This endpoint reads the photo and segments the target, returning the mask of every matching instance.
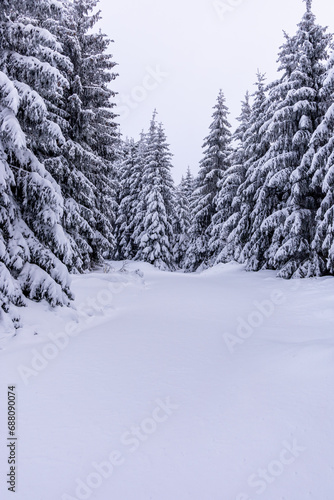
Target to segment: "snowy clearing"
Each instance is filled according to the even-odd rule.
[[[117,272],[100,272],[72,277],[77,310],[61,308],[52,309],[46,304],[31,303],[21,314],[26,327],[13,339],[4,332],[0,339],[1,374],[0,427],[2,435],[0,455],[3,471],[7,471],[8,450],[4,433],[7,423],[6,393],[8,385],[16,385],[17,411],[17,500],[249,500],[264,498],[268,500],[332,500],[334,496],[334,405],[332,398],[334,387],[334,278],[284,281],[277,279],[272,272],[248,273],[238,264],[221,265],[197,274],[160,272],[147,264],[130,263],[125,273],[118,272],[123,263],[111,263]],[[2,481],[0,499],[14,498]]]

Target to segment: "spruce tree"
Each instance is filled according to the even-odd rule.
[[[241,193],[238,193],[240,187],[245,180],[246,169],[245,165],[247,159],[245,145],[245,134],[250,125],[251,110],[249,93],[247,92],[243,101],[241,115],[236,119],[241,123],[232,136],[232,140],[235,145],[232,153],[230,159],[231,166],[225,172],[222,179],[219,183],[219,191],[217,197],[217,212],[213,217],[210,229],[210,237],[209,246],[215,263],[226,262],[234,258],[235,249],[233,235],[233,229],[237,219],[237,215],[241,207]]]
[[[282,46],[279,58],[284,74],[280,82],[272,88],[270,96],[276,107],[267,135],[271,145],[260,166],[261,186],[256,195],[256,203],[252,217],[252,231],[250,257],[248,267],[254,271],[263,268],[278,269],[281,277],[289,278],[294,275],[303,275],[302,267],[310,252],[310,240],[313,230],[314,210],[316,209],[315,196],[309,191],[310,179],[307,174],[308,164],[307,153],[311,136],[320,120],[322,111],[319,107],[319,92],[324,73],[324,62],[327,56],[327,49],[329,38],[325,33],[325,29],[315,24],[315,18],[311,11],[311,2],[307,1],[307,10],[298,28],[297,33]]]
[[[252,106],[248,125],[245,129],[242,140],[243,144],[243,154],[244,180],[240,185],[236,193],[233,203],[235,210],[226,224],[223,229],[227,244],[221,251],[215,262],[224,262],[233,259],[242,263],[246,262],[249,256],[249,248],[251,236],[252,224],[252,212],[254,208],[256,200],[256,193],[261,184],[261,179],[259,175],[259,164],[268,149],[269,145],[266,135],[266,130],[270,111],[268,107],[265,81],[266,79],[264,74],[257,72],[256,89]]]
[[[140,198],[140,214],[142,219],[136,237],[138,248],[136,259],[148,262],[163,270],[174,269],[173,255],[172,251],[174,243],[173,225],[175,201],[174,186],[171,174],[171,156],[162,125],[156,123],[156,113],[154,113],[151,123],[149,132],[146,137],[146,142],[143,157],[143,174]]]
[[[4,312],[10,312],[10,304],[23,305],[25,296],[35,300],[47,299],[52,305],[70,304],[69,279],[66,268],[61,262],[68,263],[72,258],[71,246],[62,228],[63,200],[58,185],[45,169],[41,161],[44,155],[57,154],[65,140],[55,119],[48,111],[46,103],[47,97],[51,95],[61,100],[68,84],[61,71],[69,62],[61,53],[61,48],[55,37],[46,29],[39,26],[39,19],[47,14],[56,20],[60,14],[61,5],[55,6],[51,1],[29,2],[14,1],[5,2],[0,12],[1,37],[0,42],[0,207],[1,227],[0,231],[1,307]]]
[[[144,189],[144,178],[145,160],[148,144],[148,138],[149,134],[145,134],[142,130],[136,149],[136,155],[133,169],[130,180],[131,188],[131,196],[128,207],[129,215],[129,229],[131,236],[130,243],[131,255],[135,258],[139,250],[140,238],[141,235],[144,230],[144,224],[146,211],[145,198],[143,195]],[[155,119],[151,124],[151,128],[156,126]]]
[[[100,12],[93,12],[99,0],[75,0],[67,5],[67,15],[60,30],[64,51],[72,63],[73,69],[66,74],[69,84],[62,116],[63,130],[66,140],[61,156],[47,160],[46,166],[60,185],[65,199],[65,210],[63,222],[74,249],[74,259],[71,266],[72,271],[82,271],[90,268],[97,263],[101,263],[104,257],[112,258],[115,251],[114,225],[117,206],[116,201],[117,182],[114,167],[118,139],[112,100],[114,93],[108,86],[117,76],[112,71],[115,65],[107,51],[111,41],[102,32],[94,33],[94,27],[100,19]]]
[[[139,145],[132,139],[127,139],[123,145],[122,157],[119,168],[120,178],[120,191],[116,224],[116,235],[117,249],[116,258],[121,260],[126,259],[133,259],[137,252],[135,245],[133,236],[137,205],[140,192],[142,174],[141,163],[138,155],[140,150]]]
[[[185,261],[190,239],[189,231],[191,224],[191,217],[190,202],[192,194],[193,177],[188,166],[186,177],[183,177],[179,187],[177,185],[175,203],[175,214],[174,229],[175,241],[173,250],[174,260],[180,269],[184,268]]]
[[[327,109],[324,117],[320,124],[317,128],[312,138],[310,150],[314,152],[311,165],[309,172],[312,178],[311,187],[315,193],[321,191],[322,195],[321,202],[316,217],[316,225],[307,271],[307,276],[319,276],[330,273],[334,275],[334,106],[333,102],[334,98],[334,53],[332,53],[323,87],[321,96],[323,101],[327,103]]]
[[[217,211],[217,196],[219,192],[219,184],[225,172],[229,167],[229,157],[231,150],[231,138],[230,125],[227,118],[229,113],[225,101],[224,93],[220,90],[214,110],[213,120],[210,126],[210,132],[204,142],[204,156],[200,163],[200,169],[196,181],[196,185],[192,205],[192,224],[190,230],[191,240],[186,261],[186,266],[188,270],[193,271],[197,269],[201,264],[208,265],[211,255],[211,251],[208,245],[212,220]]]
[[[195,187],[195,180],[193,175],[189,166],[188,165],[187,170],[186,175],[185,175],[181,184],[180,187],[182,191],[190,203],[192,198]]]

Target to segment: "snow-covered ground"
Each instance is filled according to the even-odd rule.
[[[299,281],[277,280],[272,272],[246,273],[240,264],[221,265],[199,274],[165,273],[144,264],[129,264],[127,272],[119,273],[122,263],[111,263],[117,270],[73,277],[76,311],[69,309],[50,310],[47,305],[31,304],[21,313],[25,326],[14,339],[4,331],[0,337],[0,369],[1,499],[34,500],[238,500],[334,500],[334,278]],[[15,384],[17,397],[17,493],[7,492],[6,402],[7,386]]]

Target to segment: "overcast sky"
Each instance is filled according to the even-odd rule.
[[[282,29],[293,35],[305,9],[305,3],[301,0],[131,0],[100,0],[102,15],[101,27],[106,34],[115,41],[111,50],[118,65],[117,70],[119,76],[114,83],[114,89],[118,91],[120,122],[123,135],[138,138],[142,129],[147,129],[153,110],[157,108],[159,120],[163,122],[174,159],[174,177],[178,182],[189,164],[195,174],[198,170],[198,164],[202,156],[202,144],[211,122],[212,110],[220,88],[224,91],[230,111],[230,122],[235,126],[235,119],[240,113],[240,103],[247,89],[252,93],[257,68],[266,73],[269,81],[276,77],[278,49],[283,40]],[[334,32],[334,0],[313,0],[313,9],[319,23],[329,27],[329,31]]]

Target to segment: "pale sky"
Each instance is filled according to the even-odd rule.
[[[101,29],[115,41],[111,48],[119,75],[112,87],[119,93],[118,102],[119,121],[123,135],[138,138],[142,129],[147,130],[154,108],[158,110],[158,118],[164,125],[172,153],[174,168],[172,173],[178,182],[189,164],[194,174],[198,171],[198,164],[202,156],[202,143],[208,133],[212,112],[220,87],[225,94],[230,112],[230,121],[234,127],[236,123],[235,119],[240,113],[240,103],[246,91],[253,92],[257,69],[267,74],[269,81],[275,79],[277,72],[277,53],[283,39],[282,30],[293,35],[306,7],[302,0],[129,0],[100,0],[99,7],[102,13]],[[329,27],[329,31],[334,33],[334,0],[313,0],[313,10],[317,17],[318,23]]]

